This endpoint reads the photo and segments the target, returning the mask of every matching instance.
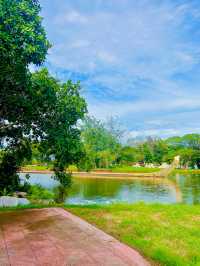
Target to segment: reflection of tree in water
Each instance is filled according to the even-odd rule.
[[[131,193],[138,192],[138,190],[141,194],[146,195],[153,195],[157,197],[157,198],[165,196],[169,196],[170,197],[171,188],[166,180],[167,179],[159,178],[141,178],[136,180],[135,180],[128,186],[127,187]]]
[[[191,187],[193,198],[193,203],[195,204],[199,204],[200,202],[200,176],[192,176],[194,177],[190,179],[192,180],[193,178],[192,185],[192,189]]]
[[[152,188],[152,192],[159,194],[161,191],[161,195],[163,193],[162,188],[166,189],[174,190],[176,194],[176,202],[182,202],[196,204],[200,204],[200,175],[196,175],[192,174],[188,175],[181,175],[177,174],[169,178],[158,179],[158,180],[154,179],[153,183],[158,182],[161,184],[150,187]]]
[[[82,179],[75,179],[73,186],[68,196],[75,196],[79,195],[85,198],[102,197],[108,197],[112,198],[117,197],[118,194],[123,191],[126,191],[127,197],[132,194],[138,192],[142,195],[143,194],[153,194],[159,197],[164,195],[168,195],[170,189],[166,183],[161,179],[156,178],[140,179],[142,178],[130,180],[100,179],[86,179],[80,178]]]
[[[63,203],[67,197],[69,193],[69,188],[66,188],[66,187],[62,185],[59,185],[55,187],[54,190],[54,199],[56,203]]]
[[[178,184],[182,192],[183,196],[183,200],[187,203],[200,204],[200,175],[191,174],[189,175],[184,175],[186,176],[180,175],[176,175],[176,181]]]
[[[102,179],[92,179],[86,178],[88,179],[80,178],[82,179],[75,178],[74,181],[72,188],[70,191],[69,196],[81,195],[85,198],[91,198],[100,196],[101,197],[115,197],[118,192],[123,184],[122,180]]]
[[[175,175],[169,178],[137,178],[130,180],[118,180],[112,179],[84,178],[74,178],[74,182],[72,188],[69,193],[69,197],[79,197],[87,199],[96,198],[111,198],[116,199],[133,201],[138,200],[150,200],[155,199],[159,201],[165,200],[165,202],[182,202],[191,203],[195,204],[200,203],[200,176],[196,175],[191,175],[185,176],[179,175]]]

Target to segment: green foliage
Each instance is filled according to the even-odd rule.
[[[80,95],[80,83],[74,84],[70,81],[64,84],[62,84],[52,77],[51,77],[46,69],[40,71],[33,74],[33,84],[35,91],[39,97],[35,97],[37,106],[41,106],[42,107],[35,112],[39,111],[40,115],[35,132],[35,136],[39,135],[40,139],[40,150],[46,157],[53,156],[54,158],[54,171],[62,171],[71,164],[78,162],[83,153],[80,136],[80,131],[76,125],[78,120],[83,119],[84,115],[87,110],[85,100]]]
[[[182,137],[183,141],[183,145],[184,145],[191,148],[199,150],[200,148],[200,135],[198,134],[188,134],[186,135],[185,135]]]
[[[40,199],[45,200],[54,199],[54,193],[49,190],[46,189],[39,185],[31,185],[28,192],[28,198],[31,200],[38,200]]]
[[[119,151],[118,155],[117,160],[116,160],[118,164],[133,164],[136,160],[136,149],[134,147],[124,146],[126,147],[121,147],[121,149]]]
[[[26,160],[24,161],[24,165],[29,165],[34,164],[39,166],[43,164],[47,165],[51,165],[52,164],[51,159],[51,158],[44,153],[43,154],[41,143],[36,142],[32,142],[31,144],[32,156],[30,160]]]
[[[101,151],[96,154],[96,161],[98,168],[107,168],[114,162],[116,158],[116,154],[113,153],[112,150],[103,150],[105,151]]]
[[[181,165],[186,168],[189,167],[194,168],[195,166],[196,165],[199,169],[200,167],[200,149],[199,151],[191,149],[192,148],[184,148],[179,150],[179,153],[181,157]]]
[[[25,156],[30,158],[31,154],[30,147],[25,140],[23,143],[22,141],[18,148],[10,150],[7,150],[5,153],[4,151],[0,162],[0,190],[3,190],[5,187],[9,192],[17,190],[20,186],[20,182],[19,177],[17,174],[18,169],[19,171],[19,166],[22,162],[25,154],[27,155]]]
[[[119,144],[115,136],[108,130],[107,130],[105,126],[101,121],[97,120],[93,117],[86,117],[82,126],[82,137],[85,144],[95,152],[98,152],[106,150],[111,150],[114,152],[119,149]]]
[[[165,154],[166,155],[168,151],[167,148],[168,150],[168,148],[166,144],[165,145],[164,141],[160,141],[162,140],[155,142],[153,146],[154,160],[153,158],[154,162],[155,162],[159,164],[161,164],[163,162]]]
[[[125,171],[138,172],[145,172],[148,167],[148,164],[154,164],[155,168],[164,162],[171,164],[173,161],[175,156],[180,155],[180,167],[185,168],[200,168],[200,149],[198,149],[198,141],[197,134],[192,134],[181,137],[175,137],[167,139],[166,140],[149,138],[145,142],[137,143],[134,147],[128,146],[124,146],[118,142],[117,137],[112,135],[107,138],[107,133],[112,134],[105,127],[103,123],[92,118],[93,121],[88,121],[87,128],[84,123],[82,127],[82,132],[85,154],[81,159],[78,165],[79,170],[84,170],[89,171],[96,168],[107,168],[117,171],[116,168],[120,172]],[[113,143],[111,146],[109,141],[110,139],[115,140],[115,152],[112,151]],[[135,168],[131,166],[135,163],[140,163],[140,165],[146,167]],[[91,134],[94,132],[98,132],[98,134]]]
[[[23,166],[22,170],[26,171],[30,171],[30,172],[34,170],[35,171],[52,171],[53,169],[53,165],[38,165],[32,164],[34,165],[27,165]]]
[[[200,134],[188,134],[181,137],[172,137],[167,139],[166,142],[167,143],[172,146],[186,148],[190,148],[199,150],[200,148]]]
[[[145,143],[143,146],[144,162],[147,163],[151,163],[153,162],[155,157],[154,154],[153,148],[152,148],[147,144],[149,143]]]
[[[82,136],[86,157],[80,162],[79,167],[82,169],[90,170],[90,168],[102,168],[109,167],[115,160],[117,156],[120,146],[119,142],[116,136],[109,131],[106,127],[104,123],[92,117],[86,117],[81,127],[82,131]]]
[[[1,191],[0,192],[0,196],[11,196],[12,194],[5,188]]]
[[[159,139],[148,138],[148,140],[143,143],[139,144],[136,146],[137,150],[137,156],[139,160],[137,161],[139,161],[146,164],[153,163],[157,165],[159,165],[163,162],[166,155],[168,151],[168,147],[166,143],[163,140]]]
[[[59,182],[63,187],[67,188],[71,187],[72,183],[72,177],[71,173],[59,172],[55,172],[55,174],[54,179],[58,181],[59,181]]]
[[[39,15],[40,7],[37,0],[0,0],[0,91],[0,145],[4,148],[3,155],[0,159],[0,189],[5,187],[9,190],[15,190],[19,185],[19,179],[16,173],[22,164],[30,160],[32,151],[31,142],[35,143],[40,142],[40,150],[42,155],[45,160],[51,156],[55,157],[55,162],[54,169],[56,173],[63,172],[66,166],[78,161],[83,154],[81,145],[80,132],[77,126],[77,121],[83,118],[86,111],[86,104],[84,100],[80,95],[80,83],[74,84],[70,81],[64,84],[51,77],[45,68],[33,74],[29,71],[29,64],[41,65],[44,62],[47,51],[50,46],[41,23],[42,19]]]
[[[164,162],[171,163],[174,159],[175,156],[179,155],[181,160],[180,167],[189,167],[193,168],[197,167],[200,168],[200,135],[196,134],[189,134],[182,137],[172,137],[165,140],[158,139],[148,138],[145,142],[137,144],[134,148],[135,148],[134,156],[135,156],[137,162],[143,163],[145,164],[152,163],[156,165],[160,165]],[[124,164],[128,164],[125,161]]]
[[[166,142],[168,144],[170,153],[173,153],[177,155],[180,155],[181,159],[181,166],[186,168],[187,167],[195,168],[194,167],[200,168],[200,134],[188,134],[181,137],[175,137],[167,139]]]
[[[4,191],[3,190],[5,189],[10,192],[11,191],[16,190],[19,186],[19,182],[20,184],[19,178],[17,174],[18,166],[16,162],[16,155],[10,152],[6,152],[1,161],[0,168],[0,190]]]
[[[70,187],[66,187],[62,185],[57,186],[54,190],[54,198],[55,202],[61,204],[59,203],[64,203],[65,200],[68,194],[69,188]]]
[[[85,147],[84,146],[85,152],[85,153],[83,157],[81,159],[78,164],[78,169],[82,171],[86,171],[88,172],[92,169],[96,168],[95,157],[95,153],[94,153],[90,150]]]
[[[13,59],[18,59],[17,56],[27,64],[32,63],[37,65],[44,61],[47,51],[50,45],[46,38],[45,30],[41,25],[42,18],[38,15],[40,11],[40,6],[37,0],[32,0],[28,1],[24,0],[0,0],[0,17],[1,21],[0,28],[0,39],[2,40],[0,49],[2,54],[7,58],[9,55]]]
[[[59,181],[60,185],[54,190],[55,194],[54,198],[57,203],[63,203],[67,195],[68,191],[72,184],[72,177],[71,173],[67,173],[59,170],[60,171],[55,171],[55,176],[53,178],[58,181]]]
[[[39,65],[43,63],[49,46],[44,29],[41,24],[41,18],[39,15],[40,8],[38,1],[14,0],[1,0],[0,4],[0,84],[1,88],[0,93],[0,121],[1,129],[0,133],[1,141],[7,141],[11,147],[18,147],[23,136],[29,133],[34,120],[32,96],[32,89],[30,81],[31,74],[28,69],[30,63]]]
[[[113,172],[120,173],[149,173],[156,172],[160,170],[160,168],[153,168],[141,167],[137,167],[129,166],[123,165],[125,166],[115,166],[111,167],[111,171]]]
[[[30,147],[26,136],[30,133],[34,119],[34,115],[32,111],[34,107],[32,100],[32,91],[30,81],[31,75],[27,67],[32,63],[38,65],[44,62],[47,51],[50,46],[46,38],[45,32],[41,24],[41,18],[39,15],[40,8],[38,1],[14,0],[0,0],[0,88],[0,140],[1,146],[7,144],[0,161],[0,189],[5,187],[9,190],[13,190],[19,185],[19,180],[16,173],[24,159],[30,157]]]

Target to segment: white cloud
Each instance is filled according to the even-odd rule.
[[[182,110],[182,112],[188,111],[190,110],[199,109],[200,103],[200,96],[197,97],[193,96],[193,97],[186,99],[188,98],[180,98],[168,100],[164,99],[153,99],[146,101],[145,100],[141,101],[132,101],[127,102],[123,101],[114,102],[116,101],[98,102],[93,102],[95,103],[89,105],[89,109],[91,113],[92,113],[96,116],[102,119],[102,118],[107,116],[107,114],[121,116],[119,117],[124,117],[129,114],[135,115],[138,116],[141,114],[147,114],[150,112],[158,113],[160,112],[164,112],[168,113],[170,112],[174,112],[174,116],[176,116],[177,109],[178,110]]]
[[[90,46],[90,42],[87,40],[75,40],[77,41],[73,41],[75,42],[71,44],[71,47],[74,48],[80,48],[89,47]]]
[[[139,130],[140,131],[134,130],[129,132],[127,136],[127,140],[129,138],[143,137],[147,137],[151,136],[154,137],[158,137],[167,138],[173,136],[180,136],[191,133],[200,133],[200,127],[196,127],[198,128],[188,128],[174,129],[172,128],[168,129],[162,128],[164,129],[157,129]]]
[[[115,63],[117,62],[117,58],[110,52],[104,51],[98,51],[97,53],[97,57],[102,61],[105,63]]]
[[[186,0],[183,4],[175,0],[160,1],[150,0],[133,1],[129,0],[122,1],[112,0],[107,1],[95,0],[87,0],[83,1],[77,0],[70,1],[55,0],[53,6],[57,8],[53,15],[45,17],[45,22],[48,27],[48,34],[53,41],[54,46],[48,59],[53,65],[73,72],[88,73],[89,79],[83,83],[84,89],[88,91],[89,111],[98,117],[103,118],[109,115],[116,115],[129,122],[131,126],[131,116],[133,125],[137,117],[145,121],[162,121],[165,114],[174,112],[174,117],[177,117],[177,126],[183,127],[182,117],[180,121],[179,113],[188,112],[188,120],[196,122],[190,113],[195,109],[199,109],[200,103],[200,92],[199,88],[200,78],[198,71],[200,60],[200,31],[196,28],[200,29],[200,7],[193,1]],[[155,128],[163,125],[154,125],[147,123],[143,126],[151,130],[159,130]],[[102,87],[107,89],[100,101],[98,95],[102,96]],[[50,3],[46,6],[48,10],[52,8]],[[176,78],[177,74],[181,76],[181,81]],[[188,78],[191,82],[185,82]],[[45,14],[51,11],[46,10]]]
[[[72,11],[67,11],[65,14],[65,12],[55,18],[56,24],[62,26],[60,25],[64,25],[68,23],[72,23],[76,24],[81,23],[79,24],[84,24],[88,22],[88,18],[82,14],[78,12],[75,10],[70,10]]]
[[[163,137],[174,136],[182,134],[179,130],[177,130],[170,128],[172,129],[152,129],[136,131],[137,130],[130,131],[128,137],[130,138],[134,138],[140,136],[144,137],[153,136],[157,136],[155,137],[161,136]]]

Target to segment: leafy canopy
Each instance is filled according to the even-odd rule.
[[[0,134],[1,140],[6,140],[11,145],[15,146],[23,136],[29,133],[32,127],[34,116],[32,112],[33,108],[33,93],[31,83],[31,74],[28,69],[29,65],[32,64],[40,65],[44,62],[47,51],[50,45],[46,37],[45,31],[41,23],[42,19],[39,15],[40,7],[38,1],[16,0],[0,0],[0,89],[0,124],[1,130]]]
[[[115,161],[120,145],[119,141],[116,135],[106,127],[106,125],[93,117],[89,117],[87,116],[84,120],[81,128],[82,132],[82,137],[86,156],[81,162],[81,168],[88,170],[91,168],[101,167],[107,167]]]
[[[64,171],[65,165],[79,160],[82,153],[80,137],[80,132],[77,127],[77,121],[83,118],[86,111],[86,104],[84,100],[80,95],[80,84],[74,84],[70,81],[64,84],[51,77],[45,68],[33,74],[29,70],[30,65],[41,65],[45,60],[46,55],[50,45],[46,37],[45,30],[42,25],[42,19],[39,14],[40,10],[40,6],[38,0],[0,0],[0,139],[1,147],[4,148],[0,158],[0,189],[6,187],[10,190],[16,189],[19,184],[19,180],[16,173],[25,159],[31,157],[31,141],[40,142],[41,146],[47,155],[51,155],[55,157],[55,164],[54,169],[56,173],[56,177],[61,180],[63,184],[70,183],[64,180]]]

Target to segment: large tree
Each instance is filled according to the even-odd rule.
[[[44,146],[47,153],[54,155],[56,164],[55,167],[56,175],[60,180],[64,180],[64,166],[73,161],[77,161],[81,154],[80,135],[79,131],[76,126],[77,121],[82,118],[86,110],[86,105],[84,100],[80,96],[79,92],[80,88],[79,84],[73,84],[69,82],[62,84],[49,75],[47,70],[42,70],[33,74],[28,70],[31,64],[39,66],[44,62],[48,49],[50,45],[46,37],[45,31],[42,25],[42,19],[39,15],[40,10],[40,6],[37,0],[0,0],[0,139],[2,150],[0,160],[0,189],[5,188],[9,190],[13,190],[17,188],[19,184],[19,179],[16,173],[25,158],[30,158],[31,154],[31,140],[38,141]]]
[[[81,168],[88,170],[91,168],[102,168],[107,167],[112,164],[115,160],[117,156],[120,146],[119,140],[114,133],[108,129],[104,123],[98,120],[93,117],[86,117],[82,125],[82,137],[84,145],[86,156],[81,163]]]
[[[16,188],[19,184],[19,180],[16,172],[25,157],[30,157],[30,147],[25,137],[31,131],[32,123],[32,109],[33,107],[31,99],[31,74],[28,69],[30,63],[38,65],[44,62],[47,51],[50,46],[46,38],[45,32],[41,24],[41,18],[39,15],[40,7],[38,1],[16,0],[0,0],[0,134],[1,146],[6,147],[2,153],[0,165],[0,188]]]
[[[54,156],[54,169],[56,173],[60,171],[63,172],[66,166],[73,163],[77,163],[83,154],[83,150],[80,135],[80,131],[77,126],[77,122],[82,119],[87,110],[85,100],[80,95],[80,83],[74,84],[70,81],[63,84],[56,80],[55,78],[51,77],[46,69],[37,72],[32,75],[33,101],[34,106],[38,106],[33,111],[35,119],[32,129],[34,133],[32,137],[35,141],[39,140],[42,149],[46,156]]]
[[[50,45],[46,38],[45,32],[41,24],[41,18],[39,15],[40,7],[37,0],[0,0],[0,113],[1,137],[13,137],[14,127],[16,133],[22,132],[26,128],[31,125],[32,108],[30,98],[31,87],[30,84],[30,77],[31,75],[28,69],[29,65],[32,64],[40,65],[44,62],[47,51]]]

